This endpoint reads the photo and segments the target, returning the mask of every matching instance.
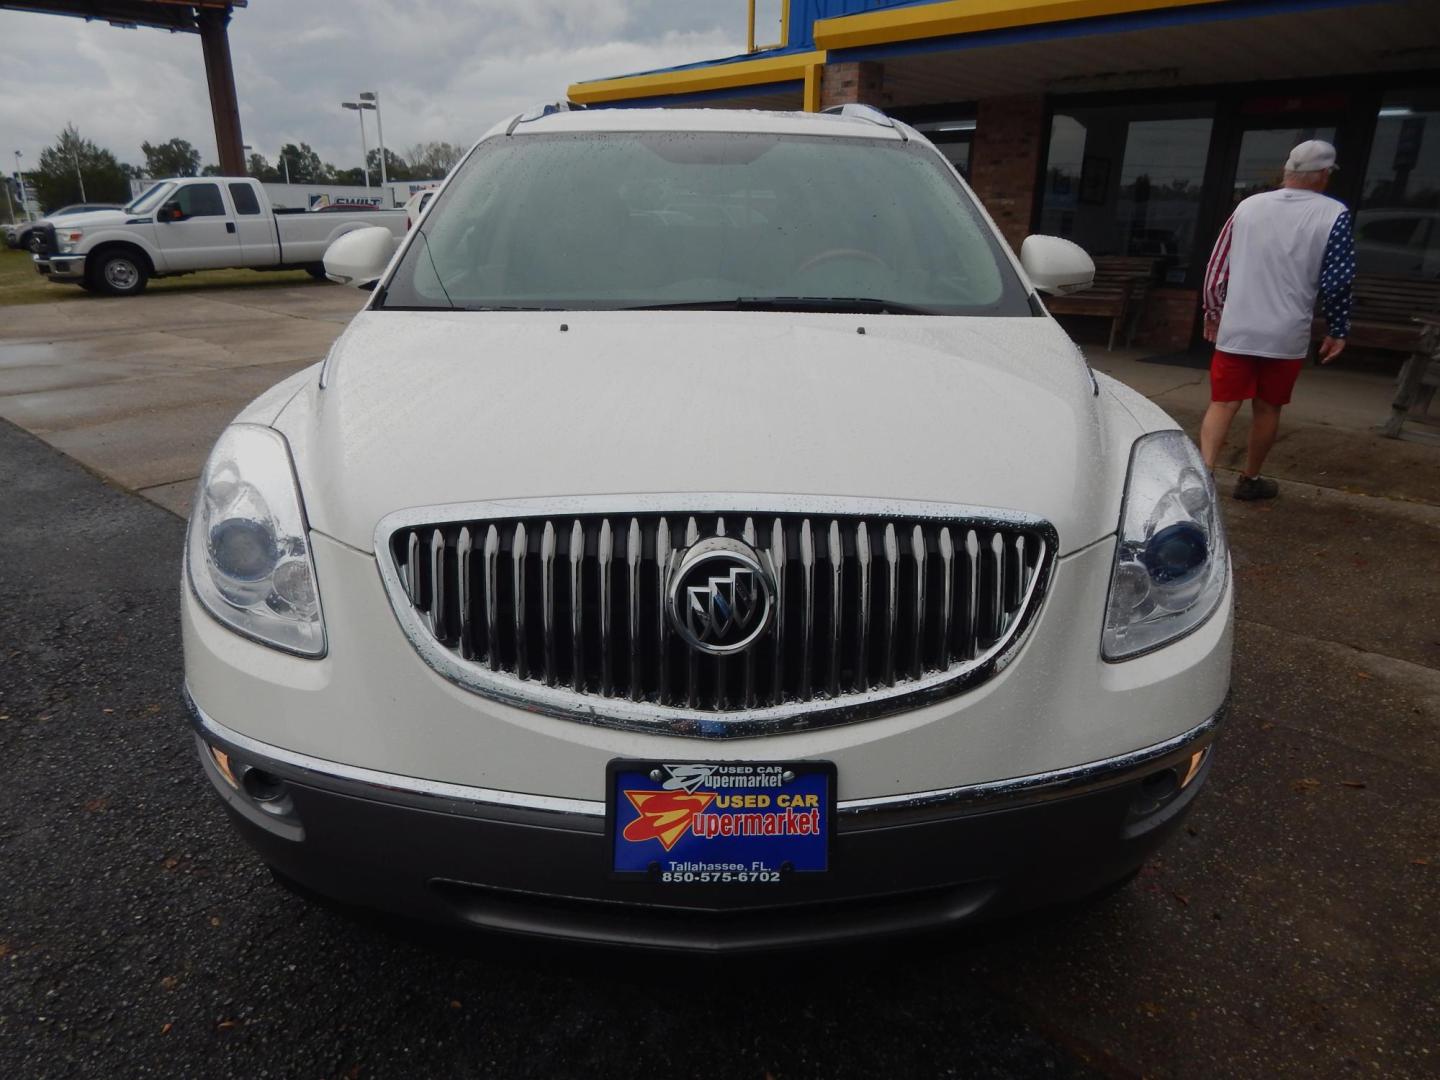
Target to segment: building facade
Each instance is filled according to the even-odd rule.
[[[1440,0],[946,0],[942,2],[867,0],[775,0],[768,6],[751,0],[751,52],[698,64],[574,84],[570,100],[591,106],[819,109],[852,101],[875,105],[923,130],[964,173],[1014,247],[1031,231],[1070,237],[1095,255],[1151,256],[1155,277],[1136,341],[1155,348],[1185,348],[1198,335],[1200,279],[1214,238],[1238,199],[1276,185],[1289,147],[1311,137],[1335,142],[1341,164],[1330,191],[1355,209],[1360,272],[1440,279]]]

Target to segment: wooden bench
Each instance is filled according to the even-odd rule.
[[[1052,314],[1110,318],[1111,326],[1107,349],[1112,351],[1121,328],[1125,329],[1127,346],[1131,343],[1154,272],[1156,260],[1152,257],[1136,256],[1101,256],[1095,258],[1096,274],[1092,287],[1074,294],[1046,299],[1046,306]]]
[[[1350,346],[1409,353],[1419,348],[1423,327],[1415,321],[1414,316],[1440,311],[1440,281],[1402,275],[1358,274],[1354,281],[1350,333],[1347,341]],[[1319,341],[1326,335],[1327,326],[1323,317],[1317,317],[1312,324],[1312,340]]]

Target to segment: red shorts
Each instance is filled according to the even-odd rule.
[[[1210,375],[1213,401],[1220,402],[1242,401],[1256,398],[1277,407],[1289,404],[1294,385],[1303,367],[1304,359],[1279,359],[1233,354],[1216,349],[1213,354]]]

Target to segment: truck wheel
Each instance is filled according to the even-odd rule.
[[[328,281],[323,263],[312,263],[305,266],[307,273],[313,278],[318,281]]]
[[[144,289],[148,280],[148,271],[138,258],[124,250],[101,253],[97,263],[90,272],[90,280],[96,291],[111,295],[122,296],[138,294]]]
[[[43,243],[42,238],[38,231],[33,230],[26,235],[24,242],[24,247],[32,253],[39,253]]]

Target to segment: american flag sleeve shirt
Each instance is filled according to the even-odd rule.
[[[1344,339],[1349,333],[1352,286],[1356,263],[1352,214],[1341,202],[1307,189],[1285,188],[1248,197],[1237,206],[1218,236],[1204,276],[1202,300],[1207,323],[1219,323],[1215,339],[1219,351],[1264,358],[1301,358],[1308,352],[1312,320],[1318,308],[1331,338]]]
[[[1204,317],[1207,322],[1218,322],[1225,302],[1229,282],[1230,256],[1234,219],[1234,214],[1227,220],[1216,240],[1205,274],[1203,292]]]
[[[1319,286],[1321,315],[1326,319],[1328,336],[1335,339],[1345,339],[1349,332],[1353,282],[1355,277],[1356,257],[1353,230],[1353,214],[1347,210],[1338,217],[1330,233],[1322,261]]]

